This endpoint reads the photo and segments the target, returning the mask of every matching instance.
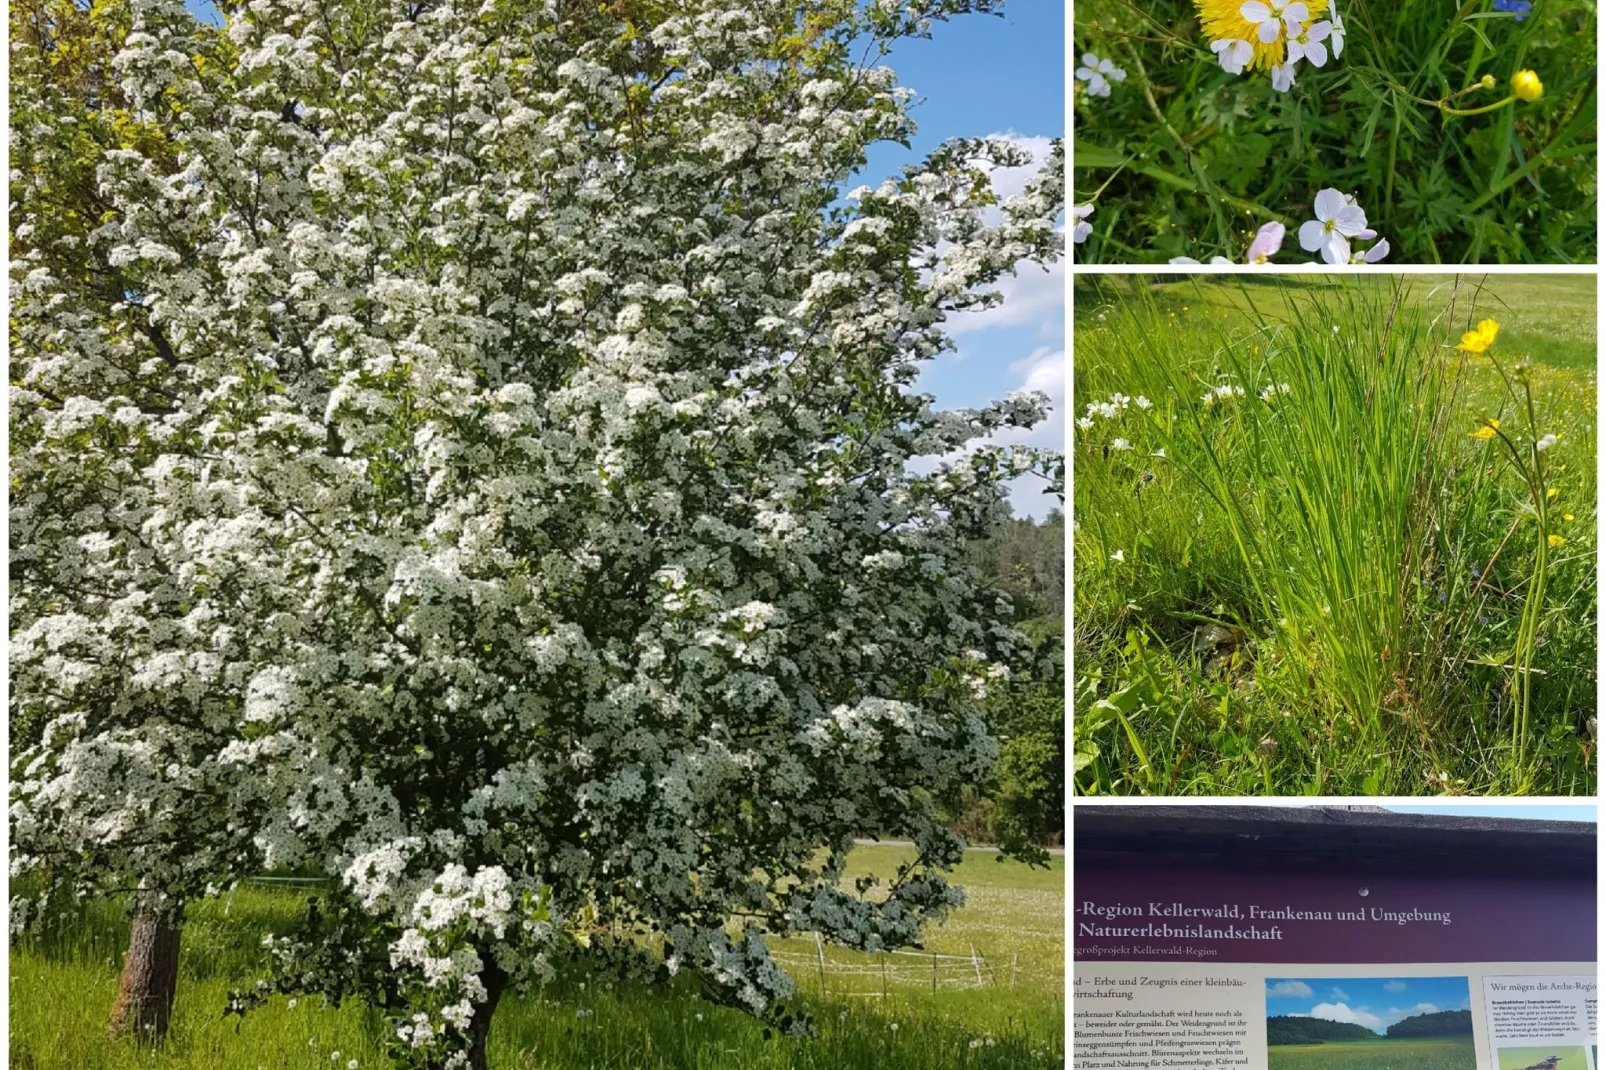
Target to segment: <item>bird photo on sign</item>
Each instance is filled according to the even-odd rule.
[[[1551,1044],[1541,1046],[1501,1047],[1497,1049],[1498,1070],[1588,1070],[1592,1066],[1582,1046]]]

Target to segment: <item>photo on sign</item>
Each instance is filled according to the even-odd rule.
[[[1592,1070],[1593,1065],[1590,1061],[1583,1046],[1543,1046],[1501,1047],[1497,1050],[1498,1070]]]
[[[1477,1065],[1467,976],[1417,978],[1397,977],[1353,978],[1268,978],[1266,982],[1266,1028],[1269,1070],[1390,1070],[1405,1066],[1426,1070],[1475,1070]],[[1545,1067],[1540,1070],[1576,1070],[1571,1067]],[[1508,1068],[1502,1063],[1501,1070],[1527,1070],[1526,1066]]]

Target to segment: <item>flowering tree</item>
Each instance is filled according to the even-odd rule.
[[[936,821],[934,801],[985,774],[994,754],[979,704],[1017,654],[1004,598],[978,575],[966,548],[1007,513],[1003,483],[1028,472],[1059,482],[1058,456],[974,441],[1042,418],[1045,398],[1022,394],[979,410],[939,411],[911,386],[922,362],[946,348],[945,317],[999,300],[990,283],[1059,254],[1060,147],[1022,196],[998,205],[989,171],[1030,162],[1008,141],[953,141],[898,177],[842,195],[870,143],[909,136],[908,95],[878,63],[891,43],[991,0],[392,3],[256,0],[212,31],[171,0],[134,3],[111,68],[122,102],[88,104],[117,141],[94,159],[95,220],[65,245],[116,270],[97,305],[41,234],[48,208],[23,196],[17,225],[36,228],[12,269],[19,314],[13,420],[40,526],[20,537],[51,546],[15,625],[14,702],[45,726],[13,790],[24,863],[64,857],[96,836],[106,872],[167,872],[185,895],[254,866],[311,865],[339,878],[297,932],[274,937],[278,971],[236,1006],[278,990],[362,997],[392,1010],[398,1054],[421,1066],[483,1066],[490,1018],[502,994],[583,960],[697,976],[708,996],[802,1030],[763,934],[811,931],[862,949],[904,946],[960,899],[941,877],[962,845]],[[842,867],[856,832],[913,838],[919,857],[889,882],[842,888]],[[39,107],[17,137],[49,159],[79,119]],[[95,511],[58,497],[92,469],[114,502]]]
[[[194,494],[187,474],[204,461],[217,388],[242,360],[227,344],[197,345],[157,302],[176,277],[166,272],[180,248],[202,272],[218,273],[200,260],[218,220],[188,214],[179,196],[180,145],[158,122],[137,110],[113,63],[128,33],[131,13],[108,4],[85,10],[69,0],[12,4],[12,218],[11,564],[13,800],[13,871],[38,877],[12,896],[13,923],[44,922],[56,893],[134,893],[135,920],[112,1026],[159,1036],[165,1031],[177,980],[180,920],[185,900],[255,861],[250,829],[229,808],[231,770],[215,761],[219,749],[238,735],[239,709],[253,649],[246,630],[255,590],[272,592],[272,576],[239,568],[211,487]]]

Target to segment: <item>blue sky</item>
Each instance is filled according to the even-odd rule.
[[[914,116],[920,128],[908,152],[900,146],[876,146],[863,177],[870,184],[921,158],[944,139],[1007,133],[1045,143],[1065,129],[1063,83],[1064,5],[1056,0],[1007,0],[1002,17],[968,16],[934,26],[932,40],[901,42],[885,61],[897,74],[900,83],[918,92]],[[1054,399],[1056,416],[1023,439],[1034,444],[1062,449],[1066,400],[1064,318],[1064,264],[1047,273],[1033,267],[1004,285],[1005,307],[949,323],[958,347],[929,364],[918,385],[945,407],[975,407],[1019,388],[1041,389]],[[1041,481],[1023,482],[1011,497],[1017,513],[1040,517],[1059,502],[1042,492]],[[1009,176],[1016,183],[1027,176]]]
[[[1381,1034],[1388,1026],[1408,1017],[1438,1011],[1469,1008],[1469,982],[1467,976],[1421,978],[1268,978],[1266,982],[1267,1016],[1298,1015],[1359,1024]]]
[[[1593,803],[1581,804],[1543,804],[1533,805],[1511,804],[1431,804],[1391,805],[1386,808],[1399,813],[1440,814],[1456,816],[1513,818],[1558,821],[1581,821],[1593,823],[1597,821],[1597,810]]]
[[[900,83],[919,92],[914,114],[920,128],[909,153],[900,146],[879,146],[871,155],[867,172],[876,176],[888,174],[901,164],[918,160],[946,138],[1008,132],[1053,136],[1064,129],[1063,64],[1064,5],[1043,0],[1008,0],[1003,16],[969,16],[934,25],[932,39],[900,42],[886,61],[898,74]]]
[[[1002,16],[968,16],[934,25],[932,39],[900,42],[884,62],[897,72],[899,83],[918,92],[914,115],[919,128],[909,150],[897,145],[875,145],[861,177],[846,186],[877,183],[907,163],[917,162],[947,138],[1014,134],[1046,153],[1046,141],[1064,132],[1064,4],[1056,0],[1007,0]],[[1031,266],[1017,278],[1004,281],[1005,307],[967,316],[950,323],[958,348],[930,363],[918,384],[944,407],[976,407],[1016,389],[1041,389],[1055,401],[1055,417],[1019,439],[1058,450],[1063,444],[1065,403],[1064,264],[1047,273]],[[1011,499],[1017,513],[1040,517],[1060,503],[1042,492],[1041,480],[1021,481]],[[203,0],[188,0],[188,8],[200,17],[217,22],[217,8]],[[1000,177],[1005,192],[1022,185],[1028,176],[1024,170]]]

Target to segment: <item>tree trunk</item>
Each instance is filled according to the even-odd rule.
[[[481,952],[481,959],[487,964],[480,978],[487,989],[487,1001],[478,1007],[471,1023],[467,1070],[488,1070],[488,1040],[494,1012],[507,985],[507,975],[491,961],[489,953]]]
[[[506,985],[507,977],[494,963],[488,963],[482,978],[488,993],[487,1001],[476,1013],[471,1025],[472,1042],[469,1051],[469,1070],[488,1070],[488,1041],[493,1016]]]
[[[167,1034],[176,993],[181,931],[180,909],[164,903],[159,892],[143,891],[138,894],[129,945],[122,968],[117,999],[112,1012],[109,1029],[113,1035],[133,1033],[143,1040],[159,1043]]]

